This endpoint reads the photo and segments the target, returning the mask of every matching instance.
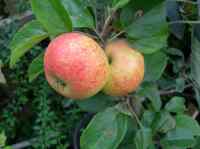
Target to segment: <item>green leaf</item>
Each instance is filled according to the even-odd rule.
[[[84,3],[81,2],[83,1],[77,0],[61,0],[61,1],[65,8],[69,13],[72,21],[73,27],[78,27],[76,28],[85,27],[93,28],[94,26],[94,19],[91,14],[87,7],[85,7]]]
[[[151,145],[147,148],[150,149],[156,149],[156,145],[154,143],[150,144]]]
[[[119,112],[124,114],[128,116],[132,116],[132,115],[127,105],[127,103],[120,103],[115,106],[115,107]]]
[[[116,11],[116,10],[121,8],[128,4],[130,0],[113,0],[112,3],[112,9]]]
[[[138,13],[139,12],[146,14],[146,13],[157,5],[161,3],[162,2],[164,1],[162,0],[153,0],[149,1],[143,0],[133,0],[135,1],[130,1],[128,5],[127,5],[121,10],[120,17],[121,22],[124,27],[125,27],[131,24],[134,20],[138,18],[139,16],[137,15]]]
[[[166,46],[166,42],[168,37],[167,34],[168,33],[163,33],[163,35],[159,35],[153,36],[147,38],[143,38],[136,40],[133,41],[133,39],[131,43],[134,48],[141,52],[145,54],[151,54],[158,51],[162,48]]]
[[[192,46],[191,61],[191,75],[194,82],[196,86],[195,85],[195,90],[196,98],[195,98],[197,102],[199,107],[200,107],[200,89],[199,91],[200,85],[200,66],[199,68],[200,62],[200,58],[199,60],[200,55],[199,46],[200,48],[200,43],[198,39],[194,37],[192,39]]]
[[[193,149],[199,149],[200,143],[200,137],[197,137],[195,141],[195,145],[194,145]]]
[[[165,110],[170,111],[168,112],[183,113],[186,109],[185,105],[184,102],[185,104],[185,99],[182,97],[181,97],[176,96],[172,98],[165,106]]]
[[[136,149],[147,149],[150,145],[152,142],[152,133],[151,129],[147,128],[143,128],[137,131],[135,139]]]
[[[193,135],[196,136],[200,136],[200,127],[197,121],[195,120],[191,117],[187,115],[177,115],[176,118],[176,127],[181,128],[187,129],[191,131],[192,131]]]
[[[162,145],[163,147],[163,149],[187,149],[186,147],[182,148],[184,147],[178,147],[174,146],[170,145],[172,146],[168,145]]]
[[[110,96],[106,95],[102,93],[98,93],[98,94],[94,96],[87,99],[88,100],[80,101],[76,101],[76,102],[78,105],[83,111],[92,112],[94,113],[102,111],[109,107],[114,105],[114,98]]]
[[[120,145],[117,149],[133,149],[137,148],[135,146],[134,140],[133,138],[135,137],[136,133],[138,130],[138,125],[136,121],[136,120],[131,117],[128,117],[128,129],[126,135]]]
[[[0,61],[0,84],[6,84],[6,82],[7,82],[5,77],[1,69],[3,64],[1,60]]]
[[[51,4],[56,11],[59,16],[62,20],[66,28],[69,28],[67,29],[72,30],[72,24],[71,19],[68,13],[65,9],[61,2],[57,0],[49,0]]]
[[[152,83],[146,83],[142,84],[142,85],[139,91],[142,96],[143,94],[143,96],[148,98],[150,100],[154,110],[156,111],[160,111],[160,109],[162,105],[161,98],[160,100],[160,95],[157,85]]]
[[[128,36],[134,39],[139,39],[147,37],[149,37],[163,33],[163,31],[166,31],[167,25],[166,18],[165,3],[161,3],[163,4],[158,5],[152,9],[143,16],[134,21],[127,29],[127,32]]]
[[[4,147],[6,145],[6,141],[7,139],[4,132],[1,132],[0,135],[0,147]]]
[[[200,43],[197,38],[193,37],[192,42],[192,48],[191,63],[191,70],[192,76],[196,83],[200,86],[200,66],[199,68],[200,62],[200,58],[199,60],[200,55],[199,46],[200,48]]]
[[[181,128],[178,128],[174,129],[167,133],[166,137],[160,142],[165,146],[172,146],[181,147],[181,149],[185,147],[189,147],[188,148],[193,146],[195,140],[194,139],[192,132],[190,130]]]
[[[2,149],[13,149],[12,146],[7,146]]]
[[[165,69],[167,65],[167,61],[168,59],[165,53],[161,52],[157,52],[152,54],[146,55],[144,55],[145,65],[145,79],[143,80],[148,81],[158,81],[156,80],[160,79],[161,75],[163,74],[164,70]]]
[[[39,22],[34,20],[24,25],[14,36],[10,44],[11,53],[10,60],[10,67],[12,68],[21,57],[29,50],[35,45],[44,39],[48,37],[48,35],[43,29]]]
[[[166,111],[162,111],[158,113],[157,113],[153,122],[152,126],[153,132],[158,132],[165,133],[174,128],[175,128],[176,124],[176,122],[174,118],[167,112]]]
[[[197,102],[198,106],[199,109],[200,107],[200,92],[199,88],[195,87],[194,89],[195,93],[195,97],[197,98],[195,98]]]
[[[148,54],[155,52],[159,50],[167,45],[168,30],[168,26],[166,20],[165,3],[161,3],[163,4],[157,6],[151,10],[143,16],[133,22],[126,30],[127,34],[129,38],[133,39],[132,45],[137,49],[142,52]]]
[[[28,73],[29,81],[31,82],[38,77],[38,74],[39,76],[42,72],[43,74],[43,61],[44,53],[41,53],[40,55],[33,60],[28,69]]]
[[[178,78],[174,81],[176,81],[176,88],[177,92],[183,92],[185,88],[186,83],[185,85],[186,81],[186,79],[184,78]]]
[[[103,112],[98,113],[91,121],[87,127],[83,132],[80,139],[81,149],[117,149],[117,148],[123,139],[127,131],[127,127],[128,117],[118,112],[116,109],[112,108],[109,108]]]
[[[144,111],[142,118],[142,122],[143,126],[147,127],[151,127],[152,125],[153,120],[155,119],[156,113],[152,111],[146,111],[148,110]]]
[[[37,20],[41,23],[52,37],[54,37],[64,32],[68,32],[72,31],[72,26],[70,21],[67,16],[68,16],[67,12],[65,11],[63,15],[63,8],[59,7],[60,4],[56,5],[53,5],[53,1],[51,2],[48,0],[31,0],[31,6],[33,11],[36,16]],[[67,17],[67,20],[62,20],[65,19],[66,19]]]

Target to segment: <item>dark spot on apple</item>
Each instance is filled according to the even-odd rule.
[[[111,64],[112,63],[112,59],[109,55],[108,59],[108,63]]]
[[[68,85],[61,79],[57,78],[56,78],[56,83],[64,87]]]

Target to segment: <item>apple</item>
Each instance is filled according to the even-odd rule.
[[[144,76],[144,60],[143,55],[136,50],[131,48],[124,40],[117,40],[107,44],[106,49],[105,51],[109,59],[110,74],[107,82],[103,89],[104,93],[105,93],[112,96],[122,96],[126,95],[131,92],[135,91],[142,81]]]
[[[108,60],[104,52],[97,42],[85,34],[80,32],[72,32],[70,33],[65,33],[57,37],[51,41],[46,50],[44,58],[44,69],[46,78],[51,87],[63,96],[68,97],[74,99],[84,99],[94,95],[102,89],[108,79],[109,73],[109,67]]]

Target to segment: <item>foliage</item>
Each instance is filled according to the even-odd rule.
[[[0,113],[1,113],[0,120],[0,134],[1,141],[0,146],[6,149],[10,148],[6,144],[14,144],[26,140],[34,139],[33,147],[38,149],[39,148],[47,148],[47,146],[53,146],[59,149],[64,149],[70,146],[74,128],[79,121],[83,115],[73,103],[66,101],[66,99],[59,96],[49,88],[43,76],[40,76],[37,80],[32,83],[29,82],[29,78],[26,74],[28,70],[28,64],[31,63],[31,60],[43,51],[42,44],[33,48],[29,53],[22,57],[19,64],[12,70],[8,68],[9,64],[9,55],[10,53],[8,44],[10,39],[16,31],[18,27],[18,22],[14,21],[13,23],[8,26],[4,28],[0,28],[1,33],[0,44],[0,57],[2,61],[1,68],[2,68],[2,72],[7,80],[7,84],[0,84],[0,96],[1,100],[0,105],[1,108]],[[69,104],[71,105],[71,108],[67,110],[63,106]]]
[[[16,138],[17,131],[24,135],[16,139],[23,139],[27,137],[38,137],[37,141],[32,145],[36,148],[53,148],[70,144],[70,134],[73,128],[74,121],[78,121],[81,116],[80,111],[96,113],[85,129],[81,132],[80,143],[82,149],[96,149],[100,148],[109,149],[121,148],[152,149],[161,148],[170,149],[175,148],[180,149],[193,148],[197,148],[199,140],[200,128],[196,115],[199,111],[200,101],[199,39],[200,41],[198,15],[197,11],[200,7],[196,1],[168,1],[156,0],[149,2],[142,0],[76,0],[72,1],[64,0],[57,1],[53,0],[31,0],[31,6],[36,18],[22,27],[13,37],[9,47],[4,45],[7,49],[11,48],[10,65],[12,69],[2,68],[9,72],[13,73],[7,77],[13,85],[13,81],[19,81],[13,92],[12,100],[5,104],[6,108],[2,109],[2,118],[0,126],[11,139]],[[73,103],[69,99],[66,101],[51,90],[44,80],[43,71],[43,53],[46,46],[38,47],[38,43],[48,42],[63,32],[82,31],[90,34],[104,47],[106,42],[120,38],[126,39],[132,47],[138,50],[144,54],[145,62],[145,77],[143,82],[136,92],[134,92],[124,97],[110,97],[101,93],[82,102]],[[1,58],[6,65],[8,64],[7,53]],[[19,126],[25,121],[27,126],[25,130]],[[65,111],[63,102],[71,107]],[[24,110],[26,114],[22,116],[21,115]],[[29,70],[26,76],[26,69]],[[0,52],[3,56],[4,52]]]

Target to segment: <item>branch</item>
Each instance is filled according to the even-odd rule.
[[[176,89],[173,89],[169,90],[164,90],[160,91],[160,95],[165,95],[177,93],[177,90]],[[193,84],[187,84],[189,85],[185,85],[184,90],[193,86]]]
[[[30,11],[25,12],[24,14],[20,15],[16,15],[9,18],[8,18],[1,20],[0,21],[0,29],[2,26],[2,28],[9,24],[10,24],[15,20],[16,20],[20,21],[20,25],[22,25],[29,21],[33,19],[33,13]]]
[[[115,14],[115,11],[113,11],[107,18],[105,21],[102,31],[100,34],[101,38],[105,37],[107,33],[107,30],[109,26],[112,21],[113,18]]]
[[[127,98],[126,101],[127,99],[127,104],[130,112],[131,112],[133,118],[135,118],[137,123],[138,123],[139,127],[142,128],[143,126],[138,117],[136,113],[133,108],[132,103],[132,98]]]
[[[180,2],[187,3],[195,5],[198,3],[190,0],[169,0],[167,1],[176,2]]]
[[[193,24],[200,24],[200,23],[199,19],[198,21],[193,21],[187,20],[189,21],[185,20],[177,20],[179,21],[174,21],[168,22],[169,25],[176,24],[188,24],[186,23]]]
[[[35,142],[36,142],[36,138],[34,138],[32,139],[18,143],[11,146],[11,148],[16,149],[21,149],[26,148],[30,146]]]
[[[122,34],[126,32],[123,30],[121,31],[115,35],[110,39],[109,38],[109,42],[110,42],[114,40]]]

